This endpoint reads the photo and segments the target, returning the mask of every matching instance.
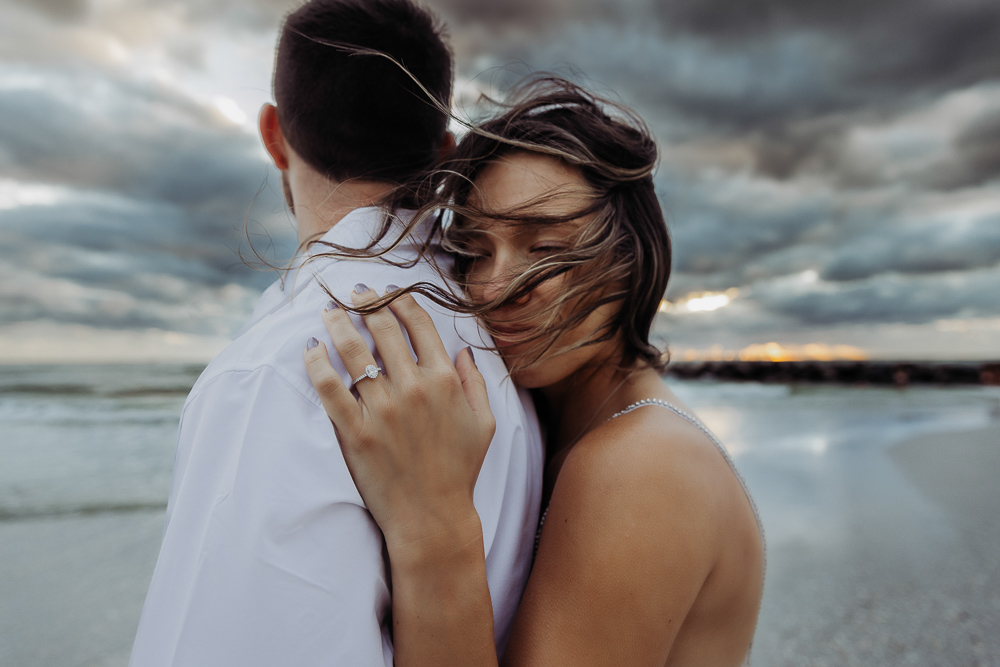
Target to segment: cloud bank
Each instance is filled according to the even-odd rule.
[[[990,0],[773,1],[667,0],[651,1],[570,0],[431,1],[449,26],[460,70],[455,100],[471,115],[480,91],[496,93],[530,70],[550,70],[575,78],[638,109],[658,138],[662,156],[656,182],[674,238],[676,267],[668,298],[736,289],[732,304],[709,313],[668,312],[659,330],[675,344],[742,335],[747,342],[864,330],[871,341],[903,329],[937,347],[946,335],[960,344],[962,327],[942,328],[940,322],[990,322],[1000,317],[1000,56],[1000,5]],[[245,267],[235,250],[247,250],[246,232],[274,259],[288,258],[294,241],[292,222],[284,212],[277,181],[254,134],[253,115],[268,95],[272,47],[287,2],[221,0],[196,3],[114,0],[4,1],[0,8],[11,20],[0,31],[0,264],[0,327],[44,323],[120,331],[167,331],[220,338],[235,331],[271,275]]]

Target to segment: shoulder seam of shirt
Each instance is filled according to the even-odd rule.
[[[208,386],[225,377],[235,374],[252,374],[264,371],[270,371],[298,395],[303,398],[317,408],[325,411],[317,395],[315,399],[303,391],[285,375],[285,373],[276,366],[270,363],[264,363],[253,367],[237,368],[232,368],[221,371],[198,387],[189,394],[181,413],[181,421],[190,404],[195,401]]]

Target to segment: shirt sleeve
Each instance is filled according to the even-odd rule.
[[[139,626],[130,663],[131,667],[174,666],[375,665],[389,667],[392,663],[389,621],[390,600],[381,535],[356,490],[325,412],[275,371],[265,367],[247,371],[228,371],[197,388],[185,407],[178,438],[177,457],[164,538]]]

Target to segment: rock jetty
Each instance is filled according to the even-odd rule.
[[[905,386],[911,384],[929,384],[948,385],[955,384],[1000,386],[1000,361],[984,362],[928,362],[882,361],[747,361],[683,361],[671,362],[666,372],[670,376],[685,379],[703,378],[730,381],[747,381],[767,383],[822,383]]]

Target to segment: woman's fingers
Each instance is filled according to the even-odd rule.
[[[337,427],[342,430],[354,430],[357,422],[361,417],[361,409],[357,401],[343,381],[339,373],[332,367],[325,344],[312,337],[305,346],[304,357],[307,372],[319,396],[328,415]]]
[[[331,306],[323,312],[322,317],[335,348],[351,377],[356,380],[357,389],[362,398],[373,396],[385,392],[384,378],[377,376],[373,378],[363,376],[370,365],[374,367],[375,361],[367,343],[357,330],[347,313],[331,302]]]
[[[418,359],[418,365],[424,367],[446,363],[450,365],[451,361],[430,315],[417,303],[412,294],[408,293],[391,302],[389,307],[406,329]]]
[[[386,368],[387,374],[396,374],[408,366],[414,366],[412,353],[396,317],[386,307],[363,317]],[[378,294],[363,284],[358,284],[351,296],[353,305],[357,307],[365,306],[378,300]]]
[[[306,368],[336,428],[346,463],[370,512],[391,544],[405,544],[421,539],[456,520],[473,501],[474,489],[495,427],[484,380],[474,362],[471,348],[460,352],[453,366],[430,317],[408,294],[395,301],[392,310],[366,317],[384,360],[396,351],[408,357],[409,370],[400,374],[361,380],[357,387],[362,397],[359,402],[330,363],[325,346],[313,338],[305,354]],[[331,339],[352,377],[359,377],[373,358],[364,339],[355,328],[347,311],[332,307],[322,315]],[[420,359],[415,366],[400,323],[407,329]],[[374,294],[365,289],[357,293],[356,305],[370,304]],[[383,318],[399,319],[394,331]]]
[[[467,401],[484,433],[488,432],[490,437],[486,439],[487,444],[495,431],[495,418],[490,407],[487,386],[484,378],[475,363],[474,353],[471,347],[467,347],[460,352],[456,361],[456,367]]]

